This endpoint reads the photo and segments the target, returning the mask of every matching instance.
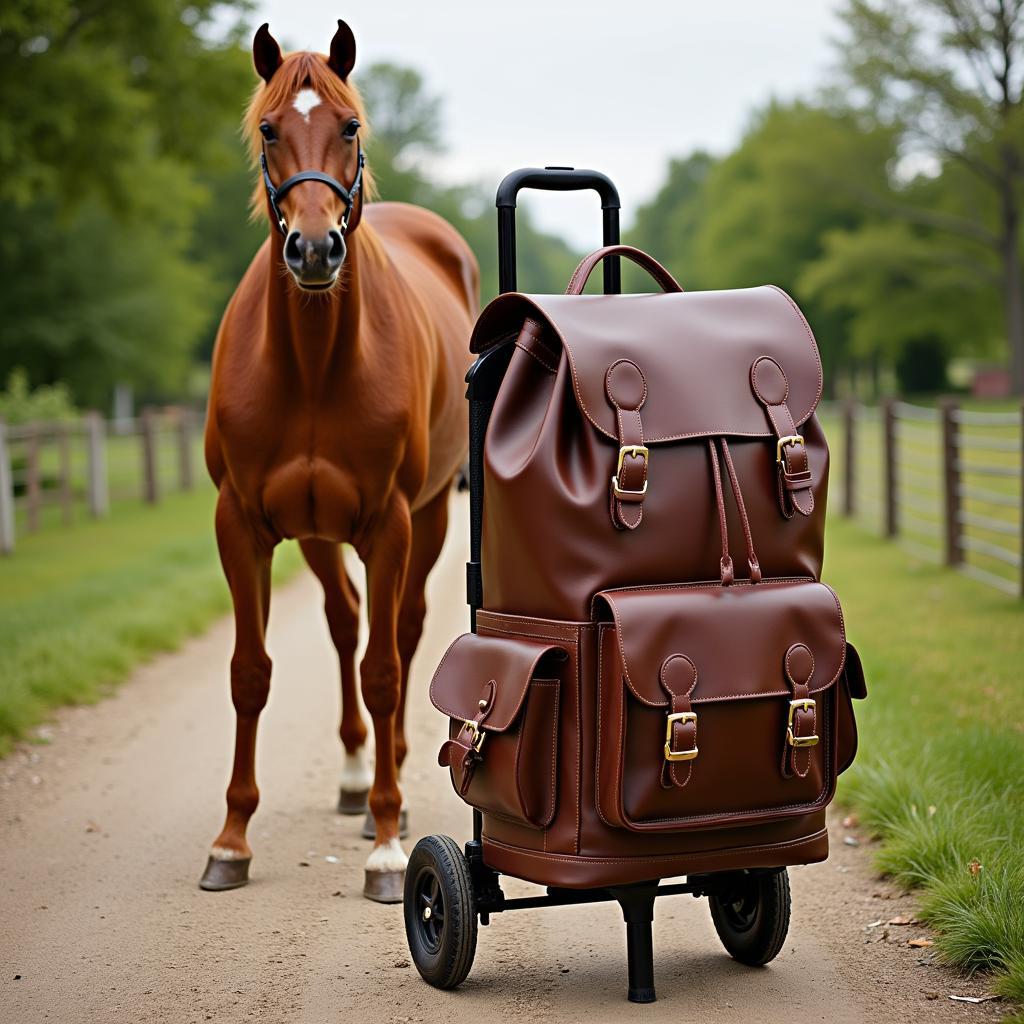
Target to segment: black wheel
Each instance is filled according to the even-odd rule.
[[[769,873],[738,873],[723,880],[722,887],[709,896],[711,914],[715,928],[725,948],[734,959],[749,966],[763,966],[776,957],[781,950],[788,931],[791,907],[791,899],[787,870]]]
[[[404,895],[404,913],[407,939],[413,961],[422,977],[432,986],[442,989],[453,989],[463,982],[471,969],[475,954],[478,928],[475,896],[468,864],[458,845],[449,836],[431,835],[420,840],[412,851],[406,871]]]

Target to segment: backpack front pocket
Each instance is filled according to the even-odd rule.
[[[843,670],[846,648],[841,610],[832,591],[820,582],[764,582],[722,586],[702,584],[606,591],[599,595],[598,740],[598,811],[607,824],[639,831],[670,831],[762,823],[821,810],[833,796],[836,773],[837,682]]]
[[[431,681],[430,696],[435,707],[450,717],[449,737],[439,752],[439,763],[450,770],[454,788],[467,803],[483,811],[540,828],[546,827],[553,819],[556,806],[556,766],[559,718],[560,681],[558,674],[567,655],[558,645],[465,634],[452,644]]]

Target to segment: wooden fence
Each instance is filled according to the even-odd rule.
[[[20,532],[32,533],[51,525],[66,525],[82,516],[101,517],[107,515],[113,502],[132,500],[155,504],[166,490],[191,490],[200,452],[201,417],[194,409],[170,408],[161,410],[147,409],[136,419],[107,422],[94,412],[74,421],[9,425],[0,420],[0,553],[11,554]]]
[[[993,413],[962,408],[950,400],[929,408],[891,398],[874,408],[852,403],[824,408],[823,414],[833,453],[832,486],[838,490],[841,513],[864,520],[889,538],[897,539],[919,556],[944,563],[1009,594],[1024,597],[1024,409]]]

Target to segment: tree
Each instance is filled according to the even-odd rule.
[[[716,163],[716,159],[704,151],[696,151],[687,157],[670,160],[664,184],[650,201],[640,207],[628,238],[631,243],[648,252],[665,265],[685,287],[692,289],[703,287],[699,262],[696,258],[695,245],[707,209],[705,189],[708,177]],[[641,290],[650,290],[649,277],[643,282],[624,262],[625,281],[628,286]]]
[[[690,257],[703,287],[742,287],[774,282],[793,294],[808,315],[829,370],[825,381],[834,386],[837,367],[849,367],[858,357],[849,350],[846,325],[847,311],[840,304],[823,302],[802,285],[802,274],[822,256],[828,232],[855,229],[871,216],[858,193],[864,185],[882,192],[887,188],[886,166],[892,155],[892,137],[884,130],[865,131],[849,113],[835,113],[800,102],[791,104],[773,103],[754,117],[738,148],[710,168],[696,208],[701,208]]]
[[[1024,275],[1021,220],[1024,173],[1024,2],[1013,0],[849,0],[842,14],[847,33],[840,46],[843,99],[871,122],[898,133],[904,180],[910,167],[936,174],[955,166],[988,196],[955,210],[939,210],[914,202],[912,196],[865,191],[866,198],[884,212],[959,241],[964,264],[975,262],[986,273],[977,251],[986,249],[996,261],[1014,392],[1024,395]]]
[[[193,247],[197,222],[240,157],[235,125],[252,80],[251,62],[232,31],[216,37],[212,22],[232,6],[212,0],[14,0],[0,8],[0,198],[8,217],[0,245],[0,374],[24,365],[33,385],[66,379],[79,400],[104,403],[114,382],[129,382],[155,396],[181,393],[195,346],[219,312],[221,239],[206,248]],[[237,225],[244,230],[244,198]]]

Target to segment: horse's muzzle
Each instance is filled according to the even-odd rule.
[[[334,283],[346,256],[346,245],[342,232],[333,228],[322,238],[310,238],[295,230],[288,234],[284,247],[285,263],[300,287],[311,290],[321,290],[331,287]]]

